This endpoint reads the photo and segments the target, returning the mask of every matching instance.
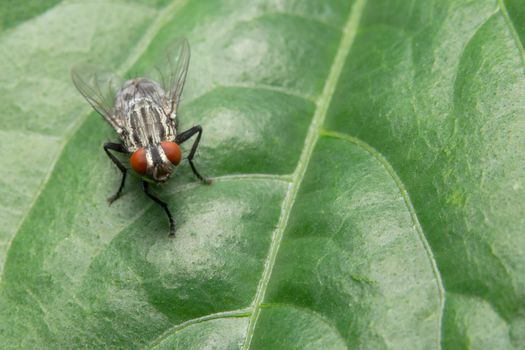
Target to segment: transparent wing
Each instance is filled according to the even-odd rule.
[[[159,82],[164,90],[168,95],[171,101],[171,108],[175,111],[179,105],[180,99],[184,86],[188,69],[190,57],[190,49],[189,44],[186,38],[177,38],[174,42],[159,59],[155,67]]]
[[[114,113],[113,107],[116,95],[122,85],[122,79],[112,72],[101,70],[93,66],[87,65],[81,65],[73,68],[71,72],[72,81],[78,90],[92,107],[108,122],[116,129],[121,128],[120,124]]]

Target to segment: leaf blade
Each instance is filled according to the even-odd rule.
[[[139,19],[146,33],[131,52],[121,47],[103,57],[140,72],[176,34],[189,36],[194,51],[182,113],[184,123],[203,123],[205,131],[198,163],[219,181],[211,190],[185,184],[192,176],[183,166],[179,178],[158,193],[168,199],[182,225],[183,248],[168,244],[162,235],[164,223],[156,209],[145,204],[131,182],[124,202],[106,210],[103,200],[114,184],[113,173],[98,148],[110,131],[99,119],[89,118],[64,137],[70,124],[38,104],[29,104],[30,110],[42,114],[42,123],[28,126],[15,119],[6,119],[4,126],[41,133],[49,145],[64,143],[64,149],[35,164],[39,171],[25,191],[30,194],[43,185],[12,243],[0,289],[0,304],[10,322],[2,328],[2,339],[13,348],[31,344],[138,347],[151,345],[170,346],[195,341],[235,348],[241,346],[243,332],[253,337],[252,346],[292,344],[325,335],[323,344],[434,347],[489,343],[508,348],[520,343],[522,279],[519,234],[520,158],[506,157],[505,134],[519,150],[524,68],[508,21],[491,1],[468,3],[444,2],[427,7],[403,1],[391,4],[369,2],[359,11],[351,11],[349,2],[259,2],[254,6],[232,2],[219,3],[190,1],[151,9],[145,16],[161,15],[161,19]],[[312,245],[301,250],[298,238],[317,225],[324,225],[323,234],[342,226],[349,258],[328,244]],[[270,250],[277,264],[265,274],[269,291],[255,292],[270,245],[270,236],[280,224],[283,247]],[[386,250],[375,239],[400,228],[408,242]],[[476,192],[497,225],[465,211]],[[491,175],[484,178],[496,191],[488,197],[476,190],[476,177],[469,166]],[[328,190],[336,179],[319,171],[323,164],[359,186],[344,184],[336,192]],[[278,212],[297,177],[297,163],[305,178],[293,187],[297,195],[285,205],[290,222]],[[360,237],[345,220],[351,215],[371,224]],[[343,266],[309,276],[319,254],[332,263],[318,266]],[[490,146],[496,146],[501,171],[478,156],[491,154]],[[363,17],[351,30],[356,37],[349,41],[348,31],[338,32],[357,13]],[[440,271],[448,287],[443,327],[440,320],[443,300]],[[408,287],[417,304],[408,304],[394,293]],[[488,236],[462,234],[462,219]],[[367,213],[356,193],[370,202],[376,199],[376,211]],[[519,17],[518,5],[507,0],[511,22]],[[272,339],[271,322],[283,322],[280,337]],[[339,52],[341,38],[351,44],[346,57]],[[383,323],[395,314],[402,318],[378,328],[365,325]],[[477,129],[484,132],[498,142],[476,139]],[[6,86],[7,96],[31,88]],[[345,216],[332,209],[333,200],[344,205]],[[311,221],[318,206],[327,218]],[[368,308],[360,319],[354,319],[362,302]],[[21,114],[3,98],[11,117]],[[213,315],[231,314],[240,319],[213,319]],[[24,171],[23,164],[13,160],[14,173]],[[384,265],[390,258],[397,262],[395,271]],[[488,88],[480,86],[484,75],[490,76]],[[189,323],[188,332],[170,332]],[[206,195],[211,203],[221,203],[206,211]],[[19,134],[7,130],[10,144]],[[473,152],[463,152],[469,142],[475,145]],[[301,257],[303,265],[290,261],[292,256]],[[493,210],[492,204],[515,203]],[[221,327],[236,333],[228,339]],[[350,288],[325,288],[340,283]],[[244,328],[250,315],[251,331]],[[329,191],[323,198],[320,184]],[[56,155],[56,165],[46,164]],[[344,145],[335,147],[333,137]],[[384,215],[395,206],[394,215]],[[67,102],[66,114],[74,104]],[[404,304],[410,312],[399,311]],[[215,227],[218,237],[209,233]],[[40,182],[49,173],[49,181]]]

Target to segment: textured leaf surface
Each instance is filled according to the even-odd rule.
[[[5,348],[216,348],[220,349],[469,348],[518,348],[525,340],[524,154],[525,148],[524,7],[520,1],[449,1],[429,2],[364,0],[348,1],[186,1],[43,2],[23,8],[19,5],[1,8],[0,57],[0,160],[0,208],[0,340]],[[178,224],[177,238],[168,239],[166,217],[141,193],[138,179],[129,179],[123,198],[108,208],[105,198],[118,186],[118,174],[100,147],[115,134],[87,105],[69,82],[69,70],[76,62],[87,61],[112,67],[122,74],[148,69],[158,54],[177,36],[187,36],[192,46],[192,61],[182,104],[182,129],[200,123],[205,131],[196,161],[202,173],[215,179],[212,187],[197,184],[184,162],[173,181],[154,190],[169,203]]]

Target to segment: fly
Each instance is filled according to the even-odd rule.
[[[193,160],[202,135],[202,127],[198,125],[179,133],[177,127],[177,112],[187,73],[190,56],[190,49],[187,39],[178,39],[156,67],[156,73],[151,74],[152,77],[158,76],[160,83],[152,79],[141,77],[122,82],[115,74],[85,66],[72,69],[72,79],[75,86],[93,108],[113,127],[120,137],[120,143],[106,143],[103,147],[107,155],[122,173],[122,178],[118,189],[115,194],[108,198],[110,204],[119,198],[124,187],[127,174],[127,169],[112,151],[128,155],[132,169],[142,177],[143,190],[148,197],[162,207],[168,217],[170,235],[174,235],[176,230],[173,217],[166,203],[150,193],[149,183],[164,183],[169,179],[182,157],[180,145],[195,135],[197,135],[187,158],[194,175],[204,183],[209,184],[209,180],[205,179],[196,169]]]

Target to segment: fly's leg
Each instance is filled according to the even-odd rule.
[[[155,202],[161,206],[164,210],[168,217],[169,223],[169,235],[174,237],[175,233],[175,223],[172,215],[166,203],[161,200],[149,192],[149,186],[148,182],[144,181],[143,182],[143,188],[146,195]]]
[[[175,141],[177,144],[181,144],[196,134],[198,135],[193,144],[190,152],[187,158],[194,174],[198,178],[205,184],[211,184],[211,180],[207,179],[200,175],[200,174],[195,167],[193,163],[193,159],[201,138],[202,131],[203,131],[201,126],[197,125],[183,132],[177,136]]]
[[[117,199],[120,197],[122,191],[125,184],[126,174],[127,176],[127,170],[122,164],[110,151],[111,150],[121,153],[128,153],[123,145],[115,143],[104,143],[104,149],[106,153],[113,163],[118,167],[122,174],[122,177],[120,185],[116,193],[107,199],[110,205]]]

